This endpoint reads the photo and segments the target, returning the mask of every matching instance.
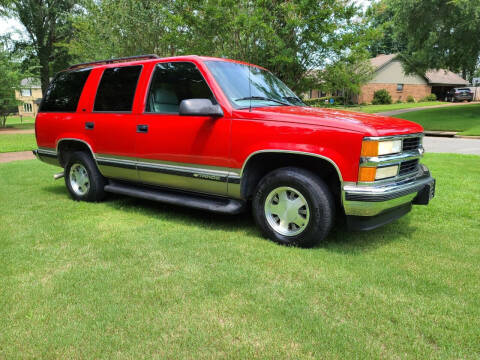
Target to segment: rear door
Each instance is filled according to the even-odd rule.
[[[149,89],[148,89],[144,114],[138,116],[136,140],[137,167],[140,181],[173,188],[213,194],[226,195],[227,191],[229,138],[230,134],[230,117],[217,118],[206,116],[179,116],[179,104],[183,99],[202,98],[209,98],[215,105],[217,101],[203,76],[194,63],[190,62],[165,62],[156,64],[152,72]]]
[[[121,66],[106,68],[102,73],[96,93],[92,112],[85,117],[85,130],[93,139],[98,167],[105,177],[129,180],[138,180],[135,162],[135,150],[136,116],[132,111],[137,85],[142,69],[142,64],[132,66]]]

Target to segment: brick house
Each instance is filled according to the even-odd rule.
[[[430,70],[423,74],[406,74],[404,70],[402,61],[397,54],[390,54],[386,55],[378,55],[377,57],[370,59],[371,64],[374,69],[374,74],[372,79],[366,84],[361,87],[361,91],[356,100],[357,103],[372,103],[374,92],[381,89],[385,89],[390,93],[393,102],[400,100],[405,102],[408,96],[412,96],[417,101],[432,93],[436,93],[438,100],[443,100],[448,90],[455,87],[462,87],[468,85],[468,82],[453,72],[446,70]],[[326,95],[319,90],[311,90],[306,98],[317,98]]]
[[[31,78],[26,78],[21,81],[20,85],[20,89],[15,91],[15,98],[21,102],[18,107],[19,115],[22,116],[28,116],[35,117],[38,112],[39,105],[42,98],[42,92],[39,79]]]

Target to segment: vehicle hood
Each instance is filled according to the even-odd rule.
[[[314,125],[337,128],[355,131],[363,133],[367,136],[384,136],[404,134],[423,132],[423,128],[418,124],[407,120],[372,114],[361,113],[342,110],[310,107],[286,106],[276,106],[272,107],[265,107],[240,110],[234,115],[241,117],[275,121]]]

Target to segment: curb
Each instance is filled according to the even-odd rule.
[[[436,137],[447,137],[452,138],[457,136],[457,132],[441,131],[426,131],[424,132],[425,136]]]

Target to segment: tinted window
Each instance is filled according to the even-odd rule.
[[[75,112],[78,104],[79,99],[86,81],[90,73],[91,69],[82,69],[75,71],[67,71],[59,73],[50,84],[47,90],[40,107],[40,112]]]
[[[141,71],[141,66],[130,66],[126,67],[109,68],[104,71],[96,95],[94,107],[94,111],[131,111],[138,79]]]
[[[163,113],[179,113],[179,103],[184,99],[203,98],[209,99],[216,105],[216,101],[211,91],[200,72],[193,63],[185,62],[172,62],[170,63],[163,63],[157,64],[153,76],[150,87],[147,104],[146,112]]]

